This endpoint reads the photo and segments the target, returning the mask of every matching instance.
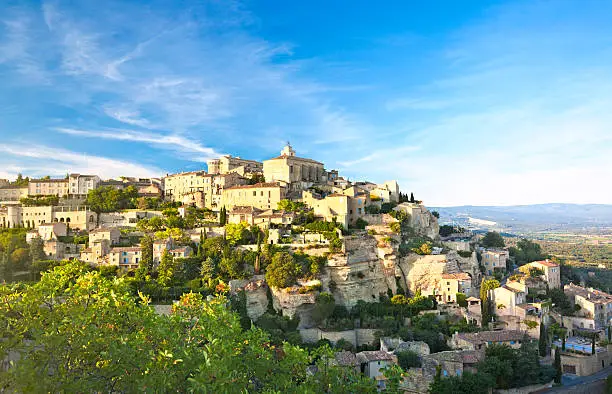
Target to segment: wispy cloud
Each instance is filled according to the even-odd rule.
[[[23,164],[18,167],[13,166],[6,170],[6,175],[13,178],[18,171],[27,170],[27,174],[35,176],[50,175],[59,176],[70,172],[93,173],[105,178],[111,178],[126,175],[149,177],[158,177],[166,172],[158,168],[145,166],[127,161],[114,159],[106,157],[83,154],[63,149],[40,145],[22,144],[0,144],[0,152],[4,153],[0,161],[3,167],[17,159]]]
[[[220,154],[213,149],[202,145],[200,143],[178,135],[166,135],[155,133],[126,130],[84,130],[65,128],[57,128],[56,131],[68,135],[92,138],[138,142],[142,142],[162,149],[166,149],[189,155],[189,160],[203,162],[211,158],[218,157]]]

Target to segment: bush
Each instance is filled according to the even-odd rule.
[[[293,285],[301,271],[301,267],[295,262],[293,257],[288,252],[279,252],[274,255],[271,262],[267,267],[265,277],[269,286],[280,288],[284,288]]]
[[[361,218],[358,218],[355,222],[354,227],[357,229],[365,229],[365,228],[368,224],[369,223]]]
[[[404,370],[408,370],[410,368],[417,368],[421,366],[421,362],[418,354],[414,352],[409,350],[401,351],[395,353],[398,359],[398,363]]]
[[[458,251],[458,255],[461,257],[466,258],[470,258],[472,255],[472,251]]]
[[[399,234],[400,234],[401,230],[401,223],[399,222],[394,222],[389,225],[389,227],[394,233]]]

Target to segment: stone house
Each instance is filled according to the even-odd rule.
[[[491,299],[495,308],[495,313],[499,315],[515,315],[517,311],[516,310],[518,305],[526,303],[526,292],[525,292],[507,284],[491,290]]]
[[[36,229],[29,231],[26,235],[26,240],[29,244],[34,237],[40,237],[43,241],[56,240],[60,237],[67,235],[67,227],[65,223],[57,222],[53,223],[41,223]]]
[[[100,227],[89,232],[89,244],[99,241],[104,240],[109,240],[110,245],[115,245],[120,243],[120,237],[121,233],[119,229],[112,227]]]
[[[140,247],[116,247],[109,250],[107,264],[112,265],[118,266],[125,269],[137,269],[141,258],[141,251]]]
[[[443,303],[453,303],[457,302],[457,293],[462,293],[468,295],[472,292],[472,279],[469,274],[462,272],[460,273],[447,273],[441,275],[441,279],[438,283],[439,287],[439,293],[435,295],[439,297],[439,301]]]
[[[256,161],[243,159],[239,157],[234,157],[230,155],[225,155],[219,158],[208,160],[207,163],[208,174],[225,174],[231,172],[237,173],[243,176],[249,173],[263,173],[263,163]]]
[[[572,303],[581,307],[575,314],[578,316],[594,319],[597,328],[606,327],[612,322],[612,295],[592,288],[586,288],[572,284],[564,286],[564,291]]]
[[[100,182],[100,178],[95,175],[69,174],[68,181],[68,192],[71,196],[86,197],[89,191],[96,188]]]
[[[0,202],[5,203],[13,203],[18,202],[22,198],[28,196],[29,186],[14,186],[6,185],[4,186],[0,186]]]
[[[450,348],[466,350],[475,350],[479,351],[483,350],[488,346],[492,344],[506,344],[513,348],[519,348],[523,341],[529,340],[526,336],[525,332],[516,330],[500,330],[496,331],[484,331],[472,333],[454,333],[448,342]]]
[[[173,239],[170,236],[168,239],[162,240],[155,240],[153,244],[153,260],[154,264],[158,264],[161,260],[162,255],[164,250],[168,250],[171,255],[176,258],[183,258],[190,257],[193,253],[193,249],[188,246],[182,246],[176,245]]]
[[[63,197],[69,194],[69,183],[68,179],[65,178],[61,179],[31,179],[28,185],[28,195],[33,196],[39,195]]]
[[[548,260],[541,261],[535,261],[524,265],[519,268],[520,272],[529,273],[529,269],[534,268],[541,269],[544,273],[544,279],[548,285],[549,288],[561,288],[560,269],[559,265]]]
[[[363,351],[356,354],[356,359],[360,366],[360,370],[364,375],[377,381],[378,388],[384,388],[385,384],[384,369],[393,365],[397,364],[397,357],[389,353],[379,350],[377,351]]]
[[[249,206],[264,210],[275,209],[280,201],[286,198],[286,188],[277,183],[259,183],[254,185],[248,185],[234,186],[224,189],[222,195],[222,204],[229,210],[236,206]]]
[[[582,341],[575,337],[571,337],[566,340],[566,351],[561,350],[561,343],[556,342],[552,354],[554,359],[555,352],[560,351],[561,365],[563,373],[579,376],[588,376],[596,373],[607,367],[612,365],[612,344],[605,347],[596,346],[596,353],[592,355],[592,348],[588,340]]]
[[[507,268],[507,261],[509,258],[509,253],[507,250],[499,249],[486,249],[482,251],[482,264],[485,268],[486,275],[491,275],[497,271],[505,272]]]

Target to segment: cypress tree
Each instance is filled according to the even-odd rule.
[[[543,321],[541,321],[540,324],[539,348],[539,353],[541,357],[545,357],[547,353],[547,342],[548,342],[546,330],[544,326]]]
[[[203,251],[205,238],[203,230],[201,230],[200,232],[199,245],[198,243],[197,256],[199,257],[203,257]]]
[[[555,348],[555,353],[554,366],[556,371],[555,378],[555,383],[560,384],[562,379],[562,368],[561,364],[560,353],[561,353],[559,348]]]
[[[226,223],[227,219],[227,215],[226,208],[224,207],[222,207],[220,211],[220,215],[219,220],[221,225],[224,226]]]
[[[411,192],[410,198],[410,202],[413,203],[415,202],[415,199],[413,193]]]

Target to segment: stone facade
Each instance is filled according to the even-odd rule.
[[[39,195],[54,195],[60,197],[62,197],[69,194],[69,183],[68,179],[31,179],[28,185],[28,195],[32,196]]]
[[[241,175],[249,173],[259,173],[263,172],[263,163],[256,161],[243,159],[239,157],[234,157],[230,155],[226,155],[216,159],[212,159],[207,161],[208,174],[225,174],[231,172],[235,172]]]
[[[286,197],[286,188],[276,183],[259,183],[254,185],[234,186],[223,190],[223,205],[229,210],[237,206],[249,206],[264,210],[273,209],[277,208],[279,202]]]
[[[323,338],[329,340],[332,344],[336,344],[339,340],[343,339],[345,341],[349,342],[355,346],[368,345],[372,344],[376,339],[375,335],[376,329],[357,329],[341,331],[324,331],[318,328],[303,328],[299,330],[299,332],[302,339],[305,343],[315,343]]]
[[[316,183],[323,183],[326,179],[326,174],[323,163],[310,159],[297,157],[291,145],[288,145],[283,148],[279,157],[263,161],[263,170],[266,182],[280,182],[287,186],[290,192],[304,190]]]

